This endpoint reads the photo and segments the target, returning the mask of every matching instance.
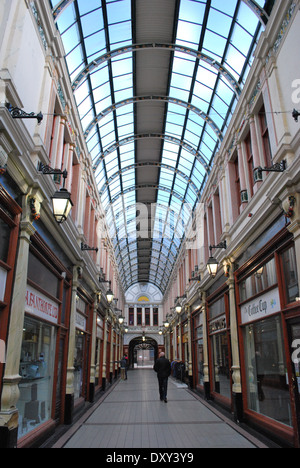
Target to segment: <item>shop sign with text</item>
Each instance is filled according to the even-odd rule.
[[[46,320],[52,323],[57,324],[58,322],[58,318],[59,308],[58,304],[54,302],[38,291],[37,291],[29,286],[27,286],[26,296],[25,301],[25,312],[29,313],[41,319]]]
[[[275,289],[264,294],[241,306],[241,316],[242,324],[245,324],[255,320],[262,319],[280,311],[281,310],[280,301],[279,290]]]

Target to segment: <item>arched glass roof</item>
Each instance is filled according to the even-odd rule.
[[[207,177],[230,121],[253,60],[253,52],[259,37],[267,22],[273,0],[205,0],[95,0],[49,0],[64,44],[67,64],[82,126],[93,162],[95,174],[115,251],[124,290],[138,282],[155,284],[164,293],[184,238],[184,231],[203,190]]]

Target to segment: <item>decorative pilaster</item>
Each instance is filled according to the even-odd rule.
[[[188,304],[184,307],[186,307],[186,311],[188,319],[188,355],[189,353],[188,362],[188,371],[189,385],[192,389],[193,387],[193,372],[192,353],[192,338],[191,319],[191,309],[189,304]]]
[[[79,284],[79,279],[81,267],[77,265],[73,267],[73,280],[72,285],[71,308],[70,315],[69,338],[68,361],[67,369],[66,388],[65,415],[65,424],[72,424],[73,419],[74,403],[74,363],[75,353],[76,331],[76,319],[77,297],[77,291]]]
[[[232,354],[232,379],[233,383],[232,388],[234,404],[234,409],[235,419],[240,422],[243,418],[242,389],[241,382],[241,375],[240,356],[239,349],[238,330],[237,315],[235,295],[235,283],[234,276],[233,267],[232,263],[229,272],[229,278],[227,283],[229,290],[230,325],[231,346]],[[230,264],[229,260],[227,263]]]
[[[94,295],[93,319],[92,331],[91,342],[91,351],[90,374],[90,384],[89,401],[92,402],[94,401],[95,393],[96,371],[96,350],[97,330],[97,326],[98,304],[98,292],[96,291]]]
[[[206,296],[206,291],[201,291],[202,299],[202,303],[203,325],[203,350],[204,360],[203,364],[204,382],[204,386],[205,396],[208,401],[210,398],[210,384],[209,369],[208,346],[208,342],[207,319]]]
[[[102,380],[102,390],[105,391],[106,387],[106,376],[107,366],[106,362],[107,350],[107,336],[108,328],[109,310],[106,310],[106,313],[104,323],[104,336],[103,351]]]

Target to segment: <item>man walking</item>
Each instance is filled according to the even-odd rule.
[[[121,379],[123,380],[127,380],[127,360],[125,356],[124,355],[121,361],[120,360],[121,368]]]
[[[167,395],[168,383],[168,379],[171,374],[171,365],[170,361],[166,358],[164,352],[160,353],[159,358],[156,362],[154,368],[154,369],[157,374],[159,385],[160,399],[166,403],[167,403]]]

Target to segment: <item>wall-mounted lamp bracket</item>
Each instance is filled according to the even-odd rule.
[[[38,169],[38,171],[42,173],[44,175],[62,175],[64,180],[64,188],[65,186],[65,182],[68,176],[68,172],[65,170],[63,171],[58,169],[54,169],[48,165],[44,165],[44,164],[40,162]]]
[[[84,251],[95,251],[97,254],[99,249],[98,248],[90,247],[86,244],[85,245],[82,241],[81,246],[81,250]]]
[[[13,119],[37,119],[39,125],[43,120],[43,115],[41,112],[37,114],[33,113],[27,113],[21,109],[17,107],[13,107],[9,102],[8,104],[7,102],[6,107],[10,113]]]
[[[219,245],[209,246],[210,253],[211,252],[212,252],[213,249],[223,249],[227,250],[227,243],[228,242],[224,241],[218,244]]]
[[[270,167],[269,168],[265,167],[264,169],[260,167],[258,169],[257,167],[258,174],[259,172],[261,176],[262,174],[262,172],[269,172],[284,173],[287,168],[287,164],[286,160],[284,160],[279,163],[277,163]]]

